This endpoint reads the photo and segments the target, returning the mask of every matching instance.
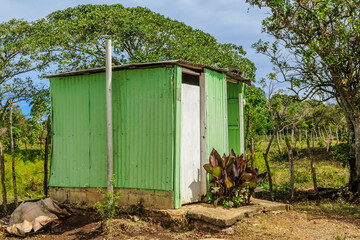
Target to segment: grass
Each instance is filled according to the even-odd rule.
[[[17,187],[18,193],[18,197],[20,201],[24,200],[40,198],[44,196],[43,189],[44,167],[44,151],[39,149],[30,149],[26,150],[22,149],[17,149],[15,155],[15,164]],[[10,152],[4,152],[5,166],[5,180],[8,199],[8,203],[13,201],[12,167],[12,160]],[[0,197],[0,201],[2,204],[2,197]],[[2,189],[0,184],[1,191]]]
[[[326,152],[326,147],[323,148],[317,148],[313,149],[313,154],[316,171],[317,183],[318,187],[329,188],[339,188],[345,185],[349,180],[349,166],[343,166],[343,162],[338,160],[334,154]],[[289,188],[290,174],[288,159],[287,154],[285,151],[285,143],[282,143],[282,149],[283,153],[280,155],[277,150],[275,142],[269,154],[270,168],[274,186],[278,188]],[[305,143],[298,144],[297,154],[294,157],[295,171],[294,169],[295,184],[295,188],[313,188],[313,183],[309,157],[308,156],[307,149]],[[256,149],[255,155],[256,159],[254,162],[254,166],[259,167],[260,172],[267,171],[262,153],[265,152],[266,144],[260,143]],[[266,179],[263,186],[267,186],[267,181]],[[301,145],[304,148],[300,148]]]
[[[326,214],[330,217],[339,216],[345,216],[350,218],[359,219],[360,219],[360,206],[356,204],[352,204],[342,200],[337,200],[339,201],[310,201],[294,203],[294,209],[301,211],[305,211],[313,213],[321,212]]]

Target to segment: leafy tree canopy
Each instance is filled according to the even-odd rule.
[[[167,18],[144,7],[126,8],[119,4],[114,5],[80,5],[74,8],[54,12],[38,22],[38,27],[45,30],[40,38],[43,46],[53,50],[58,59],[58,71],[71,70],[96,67],[105,65],[105,39],[110,38],[113,43],[113,63],[117,65],[126,63],[147,62],[179,59],[213,65],[223,68],[241,69],[246,77],[254,78],[256,69],[253,63],[244,57],[246,53],[240,45],[218,43],[211,35],[195,29],[181,22]]]
[[[343,110],[348,123],[349,135],[349,141],[352,151],[350,162],[351,178],[350,177],[351,189],[355,192],[360,192],[360,56],[360,0],[354,0],[246,0],[249,4],[260,7],[267,7],[271,13],[263,22],[263,31],[275,37],[278,41],[273,44],[265,43],[260,40],[255,46],[258,51],[269,56],[284,80],[290,83],[290,89],[302,98],[312,97],[316,95],[320,96],[323,100],[335,98]],[[281,48],[286,48],[290,55],[285,55]]]

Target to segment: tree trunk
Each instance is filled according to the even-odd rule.
[[[293,149],[290,144],[289,140],[287,138],[285,139],[288,151],[289,164],[290,174],[290,185],[291,201],[295,200],[294,199],[294,164],[293,153]]]
[[[306,139],[307,143],[308,152],[309,156],[311,169],[312,173],[313,183],[315,193],[318,194],[317,182],[316,177],[316,173],[315,169],[313,156],[311,151],[309,139]]]
[[[5,181],[5,164],[3,152],[2,146],[0,143],[0,159],[1,177],[2,192],[3,204],[3,209],[6,216],[7,213],[7,195]]]
[[[331,129],[332,130],[329,125],[329,131],[331,139],[331,141],[333,141],[333,137],[332,133]]]
[[[15,161],[14,144],[13,140],[12,125],[12,114],[13,108],[12,99],[10,99],[9,112],[9,127],[10,143],[12,158],[12,169],[13,181],[14,199],[15,209],[18,205],[17,189],[16,180]]]
[[[280,142],[279,135],[278,131],[276,134],[276,136],[277,144],[279,153],[281,156],[282,152]]]
[[[274,138],[276,133],[278,130],[280,124],[280,120],[278,118],[277,123],[274,132],[272,134],[270,139],[266,150],[264,154],[263,152],[263,155],[265,162],[267,170],[267,174],[269,182],[269,188],[272,201],[274,199],[273,194],[273,187],[271,174],[270,167],[268,159],[268,155],[271,145],[272,142]]]
[[[339,139],[338,128],[336,128],[336,134],[337,144],[339,144]]]
[[[255,139],[251,138],[251,168],[253,168],[253,164],[255,159],[254,146],[254,140]]]
[[[291,141],[293,145],[294,143],[294,138],[295,132],[295,128],[296,127],[292,126],[291,133]]]
[[[326,144],[326,139],[324,131],[320,130],[322,134],[323,140]]]
[[[251,116],[247,115],[246,126],[245,136],[244,140],[245,139],[244,149],[245,153],[247,149],[247,144],[245,144],[249,141],[247,141],[249,129],[250,121],[250,117]]]
[[[49,150],[49,146],[51,142],[51,128],[50,115],[49,115],[46,122],[47,126],[47,133],[45,145],[45,149],[44,166],[44,194],[46,198],[48,195],[48,164]]]
[[[358,192],[356,193],[360,194],[360,117],[356,117],[353,122],[354,128],[354,140],[355,160],[355,173],[356,175],[353,180],[352,188],[353,192]]]

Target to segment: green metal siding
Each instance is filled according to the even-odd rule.
[[[239,128],[240,130],[239,121],[239,93],[243,93],[243,99],[245,99],[245,84],[241,83],[236,84],[228,82],[227,85],[227,90],[228,112],[228,123],[229,151],[234,148],[235,153],[240,154],[240,133]]]
[[[106,125],[105,102],[105,85],[104,74],[93,74],[91,75],[84,75],[62,78],[54,78],[50,80],[51,84],[52,106],[52,128],[53,132],[52,143],[53,146],[52,150],[50,180],[49,186],[74,187],[93,187],[106,186]]]
[[[172,81],[174,74],[174,68],[154,68],[150,69],[123,70],[113,72],[112,95],[113,93],[113,129],[114,161],[115,187],[130,188],[149,189],[171,191],[173,190],[174,152],[173,99],[173,90]]]
[[[180,163],[181,157],[181,94],[182,74],[182,70],[180,66],[175,66],[175,72],[172,83],[174,87],[174,97],[173,102],[174,106],[173,111],[174,109],[174,115],[173,113],[174,119],[173,121],[174,125],[174,145],[173,143],[174,151],[174,207],[177,209],[181,207],[181,189],[180,191],[181,167]]]
[[[179,154],[180,138],[175,138],[175,133],[180,131],[177,126],[181,122],[176,122],[175,116],[180,115],[180,110],[174,102],[174,84],[181,83],[181,69],[176,71],[172,68],[160,68],[114,71],[113,76],[113,130],[115,187],[174,191],[174,157],[180,158]],[[53,144],[51,166],[50,186],[69,187],[106,187],[107,178],[106,149],[106,113],[105,90],[105,73],[82,75],[51,79],[53,134]],[[176,110],[177,115],[173,115]]]
[[[206,69],[205,83],[206,89],[206,124],[207,154],[208,157],[214,147],[221,155],[228,152],[227,135],[227,116],[226,111],[227,105],[226,78],[225,74],[220,73]]]

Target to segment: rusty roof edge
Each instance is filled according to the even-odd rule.
[[[228,70],[223,69],[213,66],[197,63],[190,62],[182,60],[169,60],[167,61],[156,62],[140,63],[135,63],[119,65],[111,67],[113,70],[130,69],[139,67],[169,65],[177,65],[185,67],[196,70],[208,69],[223,73],[230,77],[234,79],[245,83],[251,86],[251,79],[242,77],[241,73],[235,73]],[[80,75],[84,75],[101,72],[105,72],[106,68],[104,67],[98,67],[100,68],[95,68],[75,71],[71,71],[62,73],[55,74],[43,76],[43,78],[63,77],[68,76]]]

